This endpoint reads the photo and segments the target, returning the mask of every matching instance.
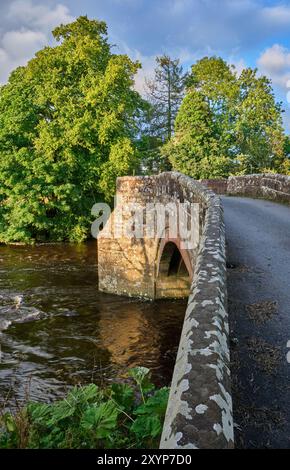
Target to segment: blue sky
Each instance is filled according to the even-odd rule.
[[[50,31],[59,23],[72,21],[75,17],[85,14],[92,18],[102,19],[107,22],[111,41],[118,45],[119,52],[126,52],[134,59],[139,59],[143,64],[143,70],[136,79],[136,87],[142,92],[144,75],[150,75],[154,68],[154,56],[164,53],[180,58],[186,68],[197,59],[206,55],[219,55],[236,65],[238,70],[246,66],[258,67],[260,73],[264,73],[272,79],[277,99],[283,100],[286,111],[285,125],[290,131],[290,105],[286,100],[288,80],[290,89],[290,2],[269,0],[78,0],[0,0],[0,83],[4,83],[12,69],[27,62],[39,48],[52,43]]]

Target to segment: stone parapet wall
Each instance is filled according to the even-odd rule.
[[[227,194],[227,183],[228,183],[227,179],[204,179],[199,181],[201,182],[201,183],[209,189],[210,189],[217,194],[222,195]]]
[[[288,176],[276,174],[253,174],[255,175],[250,175],[230,177],[228,180],[228,195],[235,195],[268,199],[284,203],[290,203],[290,177]]]
[[[225,232],[223,217],[223,211],[220,199],[211,191],[205,189],[201,193],[207,202],[203,231],[195,267],[195,271],[174,371],[168,407],[160,447],[164,449],[225,449],[234,447],[234,440],[230,372],[230,358],[228,342],[229,331],[227,307]],[[190,187],[193,181],[189,178],[183,177],[183,181]]]

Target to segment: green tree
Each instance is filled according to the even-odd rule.
[[[162,138],[156,134],[152,128],[154,109],[152,105],[147,101],[144,106],[138,120],[139,131],[137,140],[135,142],[139,155],[139,163],[140,161],[139,170],[140,174],[150,175],[159,173],[167,169],[166,163],[160,154],[160,149],[163,144]]]
[[[157,149],[170,140],[173,134],[174,124],[178,110],[183,99],[186,76],[178,59],[172,59],[167,54],[156,58],[156,65],[154,78],[150,80],[146,80],[147,97],[151,107],[151,112],[148,117],[148,127],[150,136],[155,138],[154,142]],[[160,170],[169,169],[171,164],[167,161],[162,161],[155,164]],[[160,160],[160,154],[157,152],[155,157],[156,161]]]
[[[284,144],[284,149],[285,159],[282,164],[281,169],[281,173],[283,174],[290,175],[290,136],[286,134]]]
[[[233,135],[235,136],[237,156],[239,163],[238,171],[243,174],[261,172],[268,170],[280,171],[285,159],[284,145],[285,137],[283,129],[282,116],[282,108],[280,103],[276,103],[270,80],[266,76],[257,77],[257,70],[248,69],[244,69],[237,81],[239,88],[239,94],[235,110],[235,122],[233,128]]]
[[[284,136],[282,124],[282,111],[280,102],[276,104],[270,81],[265,77],[257,77],[257,70],[245,69],[239,77],[234,67],[229,66],[223,59],[214,57],[206,57],[192,66],[192,71],[187,81],[187,92],[176,119],[175,128],[175,134],[163,150],[176,170],[184,172],[196,178],[223,177],[233,173],[239,174],[257,172],[273,169],[277,171],[282,168],[285,161],[284,142]]]
[[[132,61],[125,55],[113,54],[107,38],[106,23],[81,17],[74,22],[54,29],[53,35],[59,43],[56,47],[47,47],[36,54],[26,67],[21,67],[12,73],[8,83],[0,89],[0,237],[1,241],[61,240],[80,241],[86,238],[89,232],[91,207],[96,200],[103,199],[110,200],[114,193],[116,176],[132,173],[137,163],[137,153],[133,143],[136,132],[136,121],[142,101],[138,94],[133,90],[134,76],[141,64]]]

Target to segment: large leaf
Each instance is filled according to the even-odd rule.
[[[121,408],[122,409],[128,412],[131,411],[132,407],[134,403],[134,392],[132,388],[126,384],[118,383],[116,383],[111,386],[112,396],[112,398]]]
[[[70,392],[68,395],[67,400],[70,402],[76,401],[78,404],[83,403],[94,403],[98,402],[102,399],[103,395],[103,393],[99,388],[98,386],[94,384],[90,384],[90,385],[83,387],[74,387]]]
[[[131,427],[131,431],[140,439],[149,438],[149,437],[154,439],[160,435],[162,431],[162,426],[161,421],[159,417],[155,415],[156,416],[139,416],[135,421]]]
[[[134,414],[141,415],[156,415],[161,418],[165,417],[169,395],[169,388],[165,387],[155,392],[156,393],[152,397],[148,398],[146,402],[138,407]]]
[[[52,408],[51,418],[47,421],[47,425],[49,426],[53,426],[57,424],[59,422],[74,415],[76,408],[76,402],[71,400],[65,400],[67,399],[60,401],[55,403],[53,407]]]
[[[41,425],[47,425],[47,422],[50,418],[52,414],[52,405],[33,402],[32,402],[27,405],[27,410],[29,415],[32,422]]]
[[[117,426],[117,420],[119,413],[115,403],[111,399],[110,401],[103,403],[98,406],[92,406],[87,409],[82,418],[81,422],[81,426],[86,430],[94,431],[96,438],[100,439],[104,439],[109,437],[111,433]]]

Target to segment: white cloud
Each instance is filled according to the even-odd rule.
[[[3,35],[2,40],[2,48],[11,59],[20,59],[31,57],[35,52],[37,50],[44,46],[47,41],[47,38],[45,34],[39,31],[35,31],[22,29],[18,31],[9,31]]]
[[[277,25],[278,26],[289,26],[290,22],[290,6],[282,5],[278,5],[280,6],[269,7],[265,7],[262,11],[262,18],[267,22],[273,26]]]
[[[287,83],[290,78],[290,51],[286,47],[276,44],[271,47],[265,50],[258,59],[257,63],[261,72],[266,74],[272,81],[274,85],[278,86],[282,90],[286,90],[287,86]]]
[[[29,0],[16,0],[11,3],[8,12],[8,18],[21,21],[22,25],[30,24],[29,26],[49,32],[55,27],[62,23],[65,24],[73,20],[69,13],[69,9],[65,6],[61,4],[56,5],[53,9],[48,6],[38,4]]]
[[[138,72],[135,78],[135,88],[141,95],[145,96],[146,94],[146,79],[152,79],[154,76],[154,72],[156,65],[155,56],[142,56],[139,52],[136,56],[136,59],[140,61],[142,65],[142,69],[138,71]]]
[[[283,46],[275,43],[273,46],[265,50],[260,56],[257,62],[260,72],[269,77],[272,81],[274,88],[279,99],[283,100],[285,109],[284,122],[285,128],[289,133],[290,125],[290,109],[289,105],[290,101],[289,97],[290,83],[290,50]]]
[[[53,42],[51,32],[56,26],[62,23],[64,24],[73,21],[73,17],[70,16],[68,8],[61,4],[51,7],[39,4],[39,2],[30,0],[15,0],[10,2],[8,8],[1,11],[2,23],[6,25],[5,30],[0,29],[0,83],[6,82],[12,70],[19,66],[26,64],[28,60],[32,58],[37,51],[43,47]]]

